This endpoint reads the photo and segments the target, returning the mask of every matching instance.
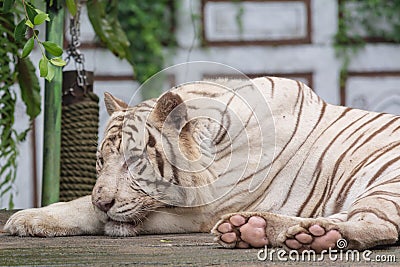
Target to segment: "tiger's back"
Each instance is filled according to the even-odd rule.
[[[398,116],[371,112],[328,104],[318,97],[310,88],[299,82],[282,78],[266,77],[245,82],[218,80],[213,82],[232,89],[236,98],[252,94],[250,90],[256,90],[263,95],[246,101],[229,102],[229,97],[223,103],[236,114],[240,114],[241,120],[234,122],[225,118],[230,114],[219,114],[218,123],[209,125],[209,129],[213,129],[215,134],[212,138],[220,151],[209,166],[216,176],[212,180],[220,179],[230,181],[220,187],[216,184],[217,189],[230,192],[210,206],[212,211],[224,213],[242,210],[267,211],[288,215],[306,217],[328,216],[348,210],[352,203],[367,193],[373,185],[381,182],[381,176],[397,169],[400,139],[400,121]],[[180,95],[186,104],[200,96],[217,99],[215,89],[208,92],[197,85],[188,85],[172,91]],[[225,135],[225,140],[218,138],[219,124],[228,121],[224,126],[231,137],[238,133],[247,136],[243,142],[238,142]],[[193,106],[194,112],[188,111],[189,121],[200,116],[195,112],[201,109],[203,115],[208,113],[203,104],[198,107]],[[226,154],[236,154],[227,160]]]

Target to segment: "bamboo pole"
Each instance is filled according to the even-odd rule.
[[[62,68],[56,68],[54,79],[49,83],[46,79],[45,86],[44,122],[43,162],[42,206],[46,206],[59,200],[60,160],[61,126],[61,116],[62,72]],[[53,6],[49,6],[49,1],[47,1],[47,12],[49,15],[51,20],[48,24],[46,30],[46,39],[55,43],[62,47],[63,45],[64,19],[64,10],[55,4],[59,1],[54,1]]]

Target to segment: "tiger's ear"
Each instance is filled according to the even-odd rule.
[[[159,128],[163,127],[163,124],[171,125],[178,129],[182,128],[186,122],[187,116],[187,108],[185,104],[180,96],[176,94],[171,92],[167,92],[158,99],[155,108],[153,112],[153,118],[157,123]]]
[[[107,111],[109,115],[110,115],[116,111],[125,109],[129,106],[125,102],[113,96],[109,93],[105,92],[104,95],[104,100]]]

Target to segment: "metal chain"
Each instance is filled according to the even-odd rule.
[[[86,73],[84,65],[85,61],[84,56],[78,48],[81,44],[79,39],[80,37],[80,18],[81,4],[78,0],[77,7],[77,11],[75,16],[71,16],[70,21],[70,27],[69,27],[71,39],[70,44],[68,45],[66,62],[68,64],[71,58],[74,60],[77,73],[77,82],[78,86],[84,88],[84,92],[86,95],[87,79]]]

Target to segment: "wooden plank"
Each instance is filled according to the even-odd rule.
[[[337,263],[341,266],[365,266],[373,263],[362,260],[358,262],[334,260],[330,260],[328,256],[322,261],[315,262],[303,261],[279,261],[276,257],[276,249],[274,261],[260,261],[257,257],[260,249],[225,249],[213,242],[213,235],[204,233],[156,235],[148,235],[133,237],[119,238],[104,236],[81,236],[48,238],[26,237],[22,238],[8,235],[0,232],[0,266],[52,266],[56,265],[61,266],[117,266],[121,265],[156,266],[160,265],[173,266],[208,266],[212,265],[221,266],[265,266],[271,264],[277,264],[281,266],[331,266]],[[385,246],[373,250],[371,257],[378,255],[394,255],[400,260],[400,246]],[[7,219],[13,212],[0,210],[0,229],[2,229]]]

